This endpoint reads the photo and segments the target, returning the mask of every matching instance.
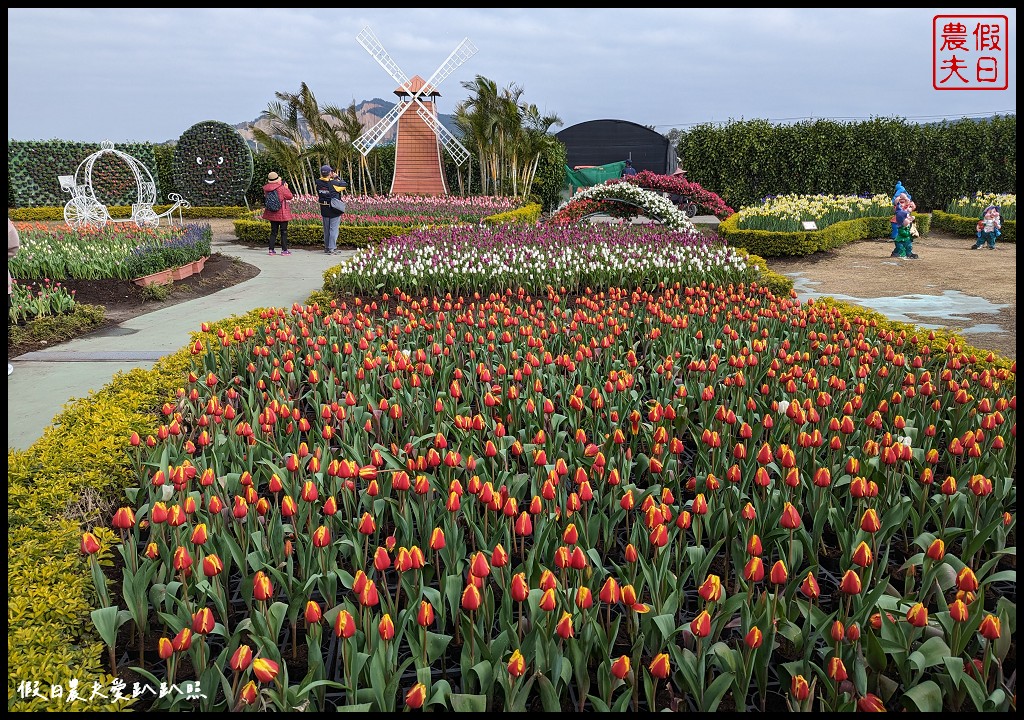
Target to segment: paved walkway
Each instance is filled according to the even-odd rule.
[[[323,272],[355,253],[350,250],[331,256],[312,249],[294,248],[291,256],[268,256],[264,248],[252,248],[232,242],[224,233],[215,233],[211,249],[259,267],[260,274],[247,281],[215,293],[139,316],[120,324],[56,346],[52,349],[28,353],[12,360],[15,371],[8,378],[8,449],[28,449],[40,436],[67,402],[85,397],[109,383],[116,373],[138,368],[149,369],[162,357],[178,351],[189,342],[191,333],[197,332],[202,324],[246,313],[257,307],[274,306],[289,307],[295,302],[304,303],[312,291],[322,289]]]

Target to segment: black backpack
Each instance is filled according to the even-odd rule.
[[[265,192],[265,197],[264,201],[266,210],[274,212],[281,210],[281,201],[276,188]]]

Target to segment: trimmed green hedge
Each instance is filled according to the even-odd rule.
[[[19,222],[60,221],[64,220],[64,206],[54,207],[19,208],[10,208],[7,214],[12,221]],[[224,207],[193,207],[181,209],[182,218],[186,220],[199,219],[226,218],[236,218],[244,216],[248,211],[246,207],[236,206]],[[109,206],[107,209],[112,218],[129,218],[133,212],[130,206]],[[170,209],[173,205],[154,205],[153,209],[158,215]],[[177,220],[177,211],[173,215]]]
[[[351,247],[362,248],[389,238],[410,233],[414,228],[398,226],[357,226],[341,225],[339,229],[338,243],[339,247]],[[239,242],[265,246],[269,240],[270,222],[259,219],[242,219],[234,221],[234,231]],[[323,225],[318,223],[289,223],[288,230],[289,245],[298,246],[323,247]]]
[[[935,228],[966,238],[975,238],[978,218],[967,217],[935,210],[932,214]],[[1015,220],[1003,220],[1002,229],[998,242],[1016,243]]]
[[[789,232],[757,230],[742,230],[737,227],[739,219],[735,214],[718,224],[718,235],[730,245],[743,248],[762,257],[806,256],[816,252],[834,249],[864,239],[889,237],[891,226],[889,217],[858,218],[837,223],[816,231]],[[931,230],[931,217],[926,214],[916,215],[921,235],[926,236]]]

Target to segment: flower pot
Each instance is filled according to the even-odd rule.
[[[173,269],[169,269],[135,279],[132,281],[136,284],[143,287],[147,287],[151,285],[161,285],[170,283],[174,280]]]
[[[198,260],[183,266],[169,269],[135,279],[132,281],[136,284],[144,287],[156,284],[166,284],[175,280],[182,280],[203,270],[207,257],[203,257]]]

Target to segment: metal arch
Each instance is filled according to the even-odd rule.
[[[62,190],[71,193],[71,199],[66,203],[64,213],[65,222],[72,228],[93,227],[100,229],[108,222],[133,222],[138,227],[157,227],[161,218],[167,218],[169,223],[173,221],[172,213],[177,209],[180,221],[182,208],[187,208],[191,205],[179,195],[172,194],[173,206],[163,213],[157,214],[153,209],[156,199],[156,185],[148,168],[138,160],[129,154],[116,149],[111,141],[106,140],[101,143],[101,150],[91,154],[79,164],[73,176],[58,176]],[[106,206],[97,199],[92,184],[92,172],[95,162],[106,153],[112,153],[126,164],[131,169],[136,182],[137,200],[132,206],[132,214],[130,218],[112,219]],[[81,175],[82,184],[78,183]]]
[[[408,86],[411,81],[387,52],[368,25],[357,36],[357,41],[411,97],[408,101],[398,103],[376,124],[353,142],[357,150],[365,157],[413,104],[418,105],[417,113],[433,131],[443,146],[460,166],[471,154],[437,119],[420,100],[420,96],[425,88],[435,88],[457,68],[478,52],[478,48],[467,38],[463,39],[418,91],[412,92]]]

